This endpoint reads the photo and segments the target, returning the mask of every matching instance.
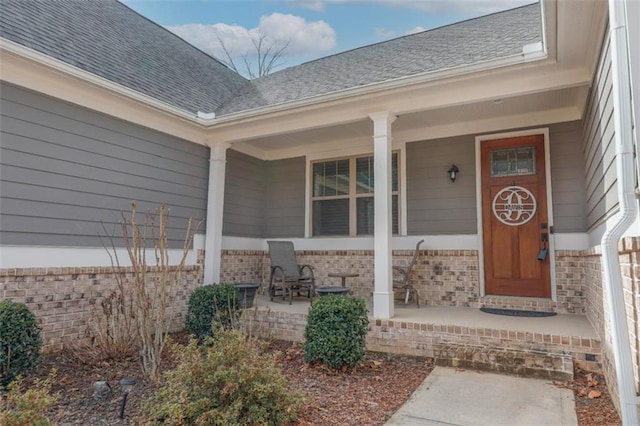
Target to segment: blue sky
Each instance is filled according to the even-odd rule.
[[[254,60],[251,40],[262,34],[268,42],[278,46],[288,43],[283,66],[290,66],[320,57],[474,17],[531,3],[533,0],[382,0],[375,1],[355,0],[121,0],[128,6],[152,20],[166,27],[199,48],[220,58],[226,59],[220,41],[224,44],[238,66],[242,69],[242,55],[246,55],[250,62]]]

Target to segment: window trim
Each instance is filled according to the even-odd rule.
[[[307,208],[305,214],[305,221],[307,225],[305,232],[307,238],[355,238],[353,237],[368,238],[373,237],[373,234],[361,235],[357,235],[357,198],[370,198],[374,197],[374,193],[357,193],[356,162],[357,158],[374,158],[373,152],[360,152],[349,155],[345,155],[333,157],[319,157],[311,159],[307,156]],[[313,235],[313,202],[319,200],[331,200],[334,199],[349,199],[349,231],[348,235]],[[332,161],[344,160],[349,159],[349,194],[345,195],[325,196],[318,197],[314,196],[313,185],[313,170],[314,164]],[[402,172],[405,161],[403,149],[394,148],[391,153],[397,155],[397,190],[391,192],[392,198],[395,194],[398,198],[397,212],[398,222],[398,232],[393,234],[393,236],[405,235],[405,229],[404,224],[406,220],[405,210],[403,201],[406,194],[405,187],[406,181]]]

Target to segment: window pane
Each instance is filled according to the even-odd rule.
[[[531,175],[536,173],[535,168],[535,147],[523,147],[521,148],[513,148],[496,150],[491,152],[491,176],[496,177],[525,175]]]
[[[394,234],[398,234],[399,232],[399,225],[398,227],[399,222],[398,201],[398,195],[392,195],[392,233]]]
[[[349,159],[330,161],[313,164],[313,197],[348,195],[349,191]]]
[[[374,190],[374,182],[373,161],[373,157],[365,157],[361,158],[356,158],[356,171],[357,181],[356,179],[357,193],[359,194],[368,193],[372,193]]]
[[[337,200],[319,200],[313,201],[313,236],[330,235],[349,235],[349,199],[339,199]]]
[[[374,197],[361,197],[356,199],[357,211],[357,235],[372,235],[374,232]]]
[[[357,235],[373,235],[374,231],[374,197],[360,197],[356,199],[357,214]],[[398,195],[392,195],[392,234],[398,234],[398,228]]]
[[[356,173],[357,179],[356,183],[357,189],[358,194],[374,193],[374,170],[373,157],[362,157],[356,159]],[[392,156],[392,191],[398,191],[398,154],[395,152]]]
[[[398,191],[398,155],[393,153],[392,158],[392,191]]]

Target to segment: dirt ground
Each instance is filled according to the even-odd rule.
[[[407,399],[432,370],[433,365],[430,359],[391,355],[368,352],[364,364],[351,371],[337,373],[321,365],[311,366],[303,362],[302,345],[279,341],[272,341],[268,349],[280,353],[277,359],[290,382],[291,388],[303,393],[304,403],[297,425],[382,425]],[[137,359],[129,359],[95,362],[89,362],[78,352],[67,351],[45,356],[34,375],[44,378],[53,367],[59,371],[53,389],[61,394],[60,402],[51,410],[51,417],[57,424],[74,425],[127,425],[139,409],[141,400],[155,392],[156,385],[143,377]],[[576,397],[576,408],[580,426],[620,425],[620,421],[611,401],[602,376],[577,370],[574,382],[556,384],[573,390]],[[122,399],[119,381],[124,376],[135,376],[138,381],[128,399],[124,420],[119,419],[120,408]],[[109,399],[103,402],[96,402],[93,397],[92,383],[105,379],[111,386],[113,393]]]

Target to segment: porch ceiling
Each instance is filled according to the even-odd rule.
[[[433,139],[472,133],[480,133],[513,128],[548,124],[579,119],[583,110],[588,92],[588,86],[583,85],[544,92],[471,103],[436,109],[425,110],[399,115],[392,127],[394,141],[405,142]],[[275,159],[295,156],[302,152],[322,151],[329,147],[338,145],[342,147],[367,145],[372,141],[373,131],[372,120],[365,119],[360,121],[293,132],[259,138],[233,144],[233,148],[265,159]]]

